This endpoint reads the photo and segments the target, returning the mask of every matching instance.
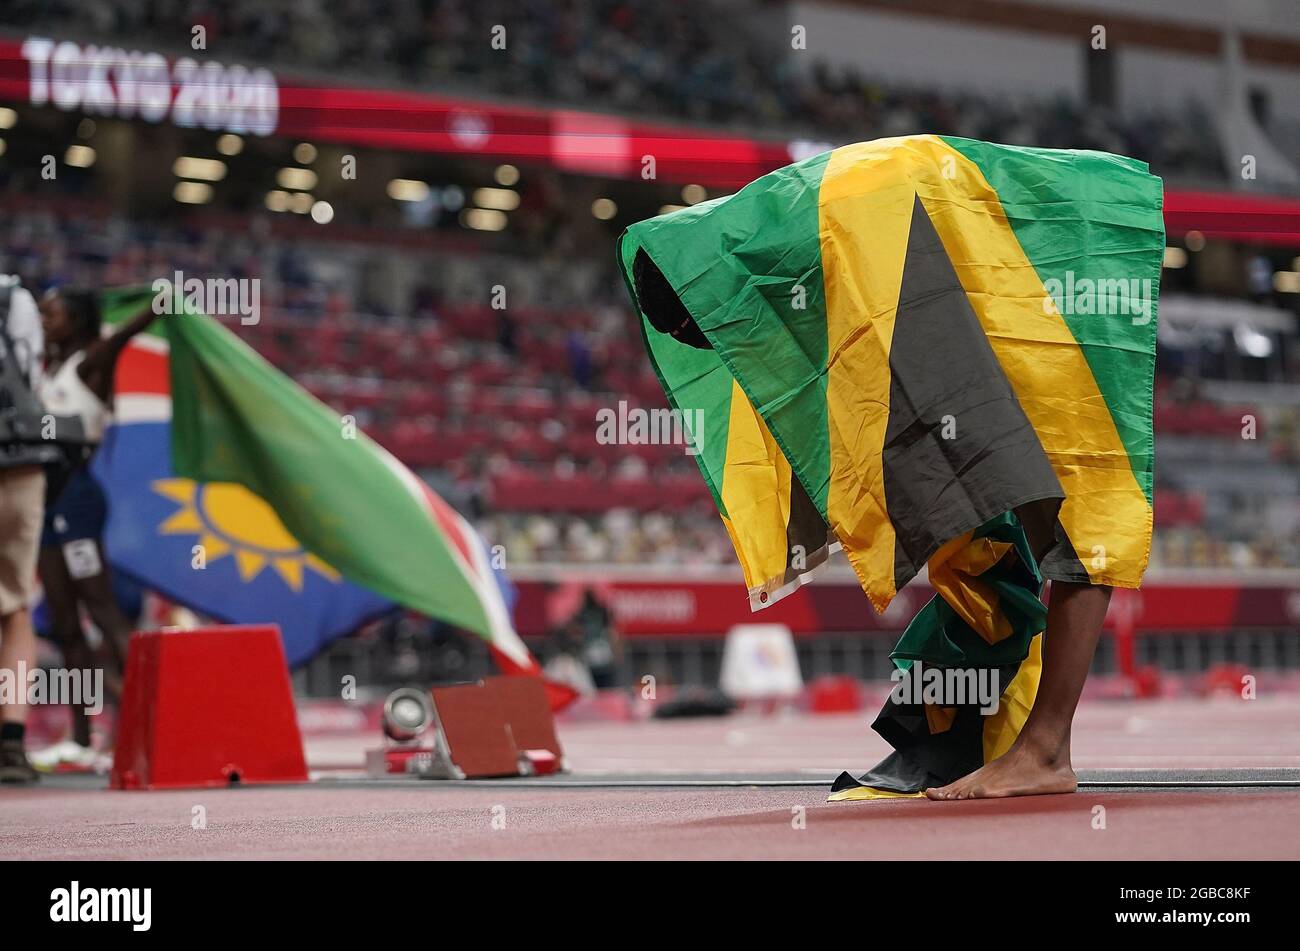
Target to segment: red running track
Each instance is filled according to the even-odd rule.
[[[0,854],[6,859],[287,859],[615,858],[624,859],[948,859],[952,858],[1047,859],[1292,859],[1300,857],[1300,795],[1284,790],[1088,793],[1017,800],[932,803],[923,800],[826,805],[824,791],[809,787],[710,789],[453,789],[415,782],[408,788],[268,788],[190,792],[132,793],[57,791],[6,792]],[[206,829],[191,828],[194,806],[206,809]],[[1097,828],[1097,806],[1104,807],[1105,828]]]
[[[0,791],[0,858],[382,859],[387,858],[834,858],[1179,859],[1300,858],[1300,789],[1252,789],[1121,791],[1086,789],[1071,796],[951,803],[908,801],[826,804],[824,787],[646,788],[469,787],[411,780],[407,785],[321,782],[309,786],[145,793],[108,792],[81,782]],[[608,778],[688,772],[702,778],[737,778],[764,770],[824,778],[840,768],[866,769],[883,750],[867,729],[867,717],[800,716],[634,724],[569,724],[560,730],[576,776]],[[1075,729],[1079,768],[1300,767],[1300,699],[1254,701],[1090,702],[1082,709]],[[372,737],[350,735],[312,740],[308,754],[316,767],[355,766]],[[194,806],[203,806],[207,828],[193,829]]]

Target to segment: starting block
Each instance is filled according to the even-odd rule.
[[[430,736],[417,737],[406,743],[367,752],[367,773],[372,776],[411,774],[430,779],[458,779],[542,775],[561,771],[565,766],[543,682],[538,677],[489,677],[475,683],[433,688],[429,693],[432,706]]]
[[[130,640],[119,718],[118,737],[109,785],[115,789],[157,789],[307,781],[308,775],[280,633],[275,624],[138,632]]]

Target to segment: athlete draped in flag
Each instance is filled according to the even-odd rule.
[[[832,800],[919,796],[955,799],[1074,792],[1069,732],[1114,586],[1137,587],[1151,550],[1155,307],[1164,241],[1160,183],[1140,162],[1100,153],[1018,148],[936,136],[916,136],[847,146],[766,175],[736,194],[634,225],[620,239],[620,260],[643,321],[650,358],[674,407],[703,413],[706,439],[697,460],[735,544],[756,610],[795,590],[835,547],[843,547],[868,597],[880,611],[924,565],[937,595],[911,622],[891,656],[906,682],[925,666],[996,674],[1003,689],[995,712],[961,700],[889,701],[873,726],[897,751],[858,780],[844,773],[832,787]],[[1045,580],[1053,581],[1049,607],[1040,600]]]

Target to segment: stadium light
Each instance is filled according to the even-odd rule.
[[[316,186],[318,178],[315,172],[305,168],[283,167],[277,174],[276,181],[282,188],[299,191],[308,191]]]
[[[288,210],[289,204],[289,193],[282,190],[273,190],[268,192],[265,198],[265,206],[270,210],[276,212],[284,212]]]
[[[310,143],[304,142],[296,145],[293,151],[294,160],[304,165],[309,164],[317,159],[318,152],[315,146]]]
[[[1295,271],[1278,271],[1274,273],[1273,280],[1273,285],[1275,290],[1281,293],[1300,293],[1300,270]]]
[[[605,221],[612,219],[617,213],[617,204],[611,199],[602,197],[597,199],[592,203],[591,210],[592,215],[600,220]]]
[[[1195,252],[1202,250],[1206,244],[1206,240],[1204,236],[1200,231],[1193,230],[1187,232],[1185,236],[1184,241],[1188,250]]]
[[[216,146],[219,152],[227,156],[234,156],[242,153],[244,142],[240,136],[233,134],[223,134],[217,139]]]
[[[409,743],[415,741],[432,726],[434,713],[431,699],[425,691],[405,686],[394,691],[385,699],[382,715],[382,726],[385,736],[397,743]]]
[[[470,208],[463,210],[459,218],[461,225],[472,230],[491,231],[501,231],[507,226],[507,217],[505,213],[497,210],[478,208]]]
[[[681,192],[682,200],[689,205],[693,205],[705,200],[708,196],[707,191],[703,186],[696,184],[689,184],[684,186]]]
[[[289,207],[292,212],[299,214],[308,214],[316,200],[311,194],[303,192],[297,192],[290,195],[289,202]]]
[[[7,129],[11,128],[16,124],[18,116],[16,111],[10,108],[4,107],[0,107],[0,129]]]
[[[312,205],[310,213],[313,220],[319,224],[327,224],[333,220],[334,216],[334,211],[330,203],[323,201],[317,201]]]
[[[504,164],[497,167],[494,174],[494,178],[499,185],[509,187],[516,185],[519,181],[520,175],[519,171],[516,166],[508,164]]]
[[[429,195],[429,187],[427,183],[418,180],[402,179],[393,179],[388,183],[387,194],[392,198],[399,201],[425,201]]]
[[[1185,267],[1187,260],[1187,253],[1184,249],[1173,246],[1169,246],[1165,248],[1163,259],[1162,266],[1169,269],[1179,269]]]
[[[0,156],[4,155],[7,148],[6,141],[0,138]]]
[[[515,210],[520,205],[520,197],[518,193],[510,189],[485,187],[476,189],[473,193],[472,197],[475,204],[483,208],[505,211]]]
[[[225,163],[216,159],[208,159],[189,156],[183,156],[177,158],[173,165],[173,174],[179,178],[194,179],[213,182],[220,181],[226,176],[227,168]]]
[[[212,187],[206,183],[187,181],[180,181],[175,186],[173,194],[176,201],[188,204],[204,204],[211,200],[213,193]]]
[[[659,208],[658,213],[660,215],[664,215],[684,209],[687,206],[675,204],[665,204]]]
[[[96,153],[93,148],[83,145],[71,145],[67,150],[64,160],[65,164],[74,167],[87,168],[93,165],[96,159]]]

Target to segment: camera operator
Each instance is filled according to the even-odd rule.
[[[0,668],[9,679],[8,697],[0,698],[0,783],[32,783],[39,778],[26,757],[25,736],[27,685],[23,671],[36,668],[36,642],[29,612],[42,525],[46,481],[42,466],[53,461],[59,451],[43,438],[42,429],[47,420],[35,393],[41,382],[43,359],[43,330],[37,303],[15,278],[0,275]]]

